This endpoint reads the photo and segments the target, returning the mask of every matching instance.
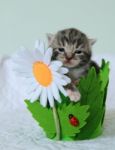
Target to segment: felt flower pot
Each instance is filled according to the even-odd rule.
[[[102,65],[101,65],[99,73],[97,74],[94,67],[91,68],[86,76],[80,79],[79,85],[77,87],[79,90],[81,94],[81,99],[77,102],[73,102],[68,98],[70,97],[66,97],[61,93],[60,92],[61,99],[61,103],[56,102],[55,105],[55,109],[50,108],[52,107],[46,106],[48,107],[43,107],[38,100],[32,103],[28,100],[25,100],[28,109],[31,113],[33,117],[44,130],[46,134],[47,137],[51,139],[57,139],[57,131],[59,131],[59,135],[58,140],[62,140],[66,141],[73,140],[81,140],[94,138],[102,134],[103,130],[103,123],[105,114],[106,104],[106,100],[107,90],[109,79],[109,63],[102,60]],[[55,118],[56,120],[58,117],[58,126],[56,126]],[[56,119],[54,114],[56,113],[57,117]],[[60,130],[55,130],[58,129]]]

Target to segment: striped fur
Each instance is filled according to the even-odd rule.
[[[88,70],[91,66],[94,66],[98,71],[98,66],[95,62],[91,61],[91,57],[92,53],[91,48],[92,44],[94,44],[94,40],[89,40],[87,36],[85,34],[78,30],[73,28],[69,28],[71,29],[67,29],[59,31],[56,34],[52,35],[53,34],[48,34],[48,38],[49,46],[53,48],[53,55],[52,59],[57,60],[59,60],[63,62],[64,66],[68,68],[69,70],[68,76],[73,80],[71,81],[79,80],[79,78],[87,74]],[[70,87],[72,86],[67,86]]]

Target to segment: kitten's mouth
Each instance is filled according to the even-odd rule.
[[[72,56],[71,58],[66,58],[64,61],[65,64],[72,64],[73,58],[72,60]]]
[[[70,67],[74,67],[74,65],[71,60],[67,60],[65,61],[64,62],[64,66],[72,68]]]
[[[70,60],[66,60],[63,62],[64,66],[69,68],[73,68],[78,66],[79,62],[75,63],[77,62],[72,59]]]
[[[71,64],[72,63],[71,60],[66,60],[65,59],[64,64]]]

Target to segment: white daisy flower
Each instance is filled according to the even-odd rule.
[[[21,76],[23,77],[26,83],[27,89],[27,95],[25,98],[31,100],[29,101],[33,102],[39,99],[42,106],[46,107],[48,102],[49,102],[49,104],[52,108],[54,105],[54,100],[61,102],[59,91],[63,93],[66,97],[67,96],[67,92],[65,90],[63,86],[64,86],[71,82],[70,78],[69,78],[65,75],[68,71],[68,69],[64,67],[62,67],[62,62],[58,61],[51,61],[52,54],[53,52],[51,48],[48,48],[46,51],[45,48],[44,43],[39,41],[36,41],[35,46],[35,50],[31,51],[24,49],[24,48],[19,51],[12,59],[13,59],[13,67],[16,72]]]

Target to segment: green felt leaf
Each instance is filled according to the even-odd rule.
[[[109,66],[109,62],[106,63],[105,60],[102,60],[102,63],[99,75],[100,80],[102,81],[101,88],[102,91],[105,90],[106,87],[109,81],[109,70],[110,72]]]
[[[79,133],[81,128],[86,124],[86,119],[87,119],[89,115],[88,108],[89,110],[89,106],[87,105],[81,106],[80,103],[76,103],[76,104],[71,103],[68,105],[64,105],[60,108],[58,110],[59,117],[61,125],[61,130],[62,140],[65,137],[73,137],[78,133]],[[71,114],[79,120],[79,125],[77,126],[72,126],[69,121],[69,114]]]
[[[101,124],[99,124],[93,133],[90,137],[90,139],[95,138],[100,135],[102,134],[103,130],[103,128]]]
[[[102,65],[100,71],[99,77],[102,82],[101,86],[101,90],[104,92],[103,105],[104,107],[105,105],[106,99],[108,86],[109,82],[109,70],[110,72],[109,66],[109,62],[105,62],[105,60],[102,60]]]
[[[103,111],[105,110],[101,109],[97,109],[97,112],[96,110],[94,115],[94,112],[92,116],[88,118],[86,126],[83,128],[77,138],[80,139],[89,139],[94,136],[95,138],[95,135],[93,135],[95,131],[97,128],[98,126],[98,132],[101,132],[102,128],[102,126],[99,126],[100,122],[100,120],[101,120],[103,116]],[[95,134],[97,134],[96,132]]]
[[[100,108],[103,102],[102,101],[104,100],[100,101],[100,99],[102,95],[102,93],[100,91],[101,86],[101,82],[96,74],[95,68],[93,66],[89,71],[88,75],[80,80],[79,87],[78,87],[81,94],[81,98],[80,103],[83,105],[88,105],[86,104],[93,106],[89,108],[93,110],[93,108],[94,110],[97,105],[98,105]]]
[[[44,130],[47,135],[47,137],[52,138],[54,138],[56,133],[55,128],[53,116],[51,108],[45,108],[37,101],[36,101],[33,103],[32,104],[29,100],[25,100],[26,104],[27,104],[28,108],[32,114],[33,117],[39,124]]]
[[[102,125],[105,112],[105,108],[103,104],[105,103],[106,95],[106,89],[108,84],[109,74],[109,70],[108,65],[109,67],[108,61],[107,63],[103,60],[101,69],[99,74],[96,74],[95,68],[92,67],[89,71],[88,75],[86,77],[82,78],[79,84],[79,89],[82,96],[80,101],[81,105],[88,105],[90,106],[89,111],[90,111],[90,115],[87,120],[87,124],[81,129],[81,131],[77,137],[77,139],[84,139],[94,137],[97,135],[96,129],[98,132],[98,133],[102,131]]]

